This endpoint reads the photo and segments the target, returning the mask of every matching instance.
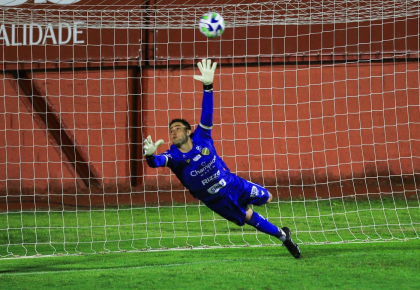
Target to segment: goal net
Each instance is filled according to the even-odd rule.
[[[1,0],[0,55],[0,257],[6,257],[237,246],[282,245],[279,241],[248,226],[239,227],[215,214],[190,195],[168,168],[148,168],[142,153],[143,138],[165,139],[157,154],[170,147],[168,124],[172,118],[184,118],[196,127],[201,115],[202,85],[191,77],[199,72],[195,64],[204,57],[218,62],[214,85],[214,125],[212,134],[217,152],[234,174],[266,187],[274,195],[273,203],[254,209],[278,226],[289,226],[298,244],[314,244],[418,239],[420,230],[420,123],[419,96],[420,10],[419,1],[274,1],[263,3],[252,1],[215,1],[211,6],[189,1],[151,1],[135,5],[130,1],[37,1]],[[197,29],[198,19],[208,11],[218,12],[225,18],[227,29],[219,39],[207,39]]]

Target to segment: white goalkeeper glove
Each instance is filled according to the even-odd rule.
[[[161,139],[159,140],[155,143],[153,143],[153,142],[150,135],[144,140],[143,150],[144,156],[145,154],[147,158],[148,157],[152,156],[159,146],[163,144],[165,142]]]
[[[200,76],[194,75],[194,79],[201,81],[205,85],[210,85],[213,83],[214,75],[216,69],[217,63],[213,61],[213,65],[211,65],[211,60],[209,59],[203,59],[201,64],[199,61],[197,65],[202,75]]]

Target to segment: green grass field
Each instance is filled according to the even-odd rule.
[[[258,232],[250,226],[240,227],[221,218],[205,207],[194,204],[187,205],[109,208],[78,211],[41,211],[0,213],[0,256],[4,258],[16,256],[89,253],[148,250],[170,248],[263,245],[277,245],[281,244],[278,240]],[[314,244],[370,241],[401,240],[418,238],[420,231],[420,208],[418,200],[396,200],[392,199],[358,200],[344,199],[317,201],[312,200],[302,201],[283,201],[271,203],[266,207],[254,207],[258,212],[269,218],[271,222],[279,226],[288,226],[294,231],[293,238],[300,244]]]
[[[367,200],[344,199],[317,201],[280,201],[272,203],[266,207],[253,208],[280,226],[289,226],[294,230],[293,237],[301,246],[302,258],[296,261],[278,241],[248,226],[239,227],[216,216],[205,207],[196,205],[152,206],[137,208],[125,207],[62,212],[50,211],[14,212],[0,213],[0,255],[5,259],[0,259],[0,287],[12,289],[239,289],[418,289],[420,282],[418,275],[420,268],[420,208],[418,200],[384,198]],[[41,257],[21,258],[36,255]]]
[[[402,242],[365,243],[314,245],[301,245],[302,258],[298,260],[293,258],[284,247],[231,248],[127,253],[117,253],[94,255],[9,259],[0,260],[0,289],[161,289],[326,289],[418,289],[420,282],[418,274],[420,269],[420,240]]]

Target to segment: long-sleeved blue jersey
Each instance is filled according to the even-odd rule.
[[[202,111],[201,120],[192,137],[193,148],[187,153],[182,153],[175,145],[171,145],[170,149],[163,153],[151,158],[146,158],[148,165],[153,168],[158,167],[168,166],[182,183],[190,192],[196,198],[206,203],[224,195],[230,186],[233,180],[232,175],[224,162],[217,154],[211,134],[213,114],[213,91],[204,91],[202,106]]]

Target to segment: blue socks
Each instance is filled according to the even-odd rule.
[[[276,237],[283,241],[284,240],[286,239],[286,236],[284,232],[276,226],[271,223],[265,218],[256,212],[254,211],[249,221],[245,222],[248,224],[254,227],[258,230],[262,232]]]

